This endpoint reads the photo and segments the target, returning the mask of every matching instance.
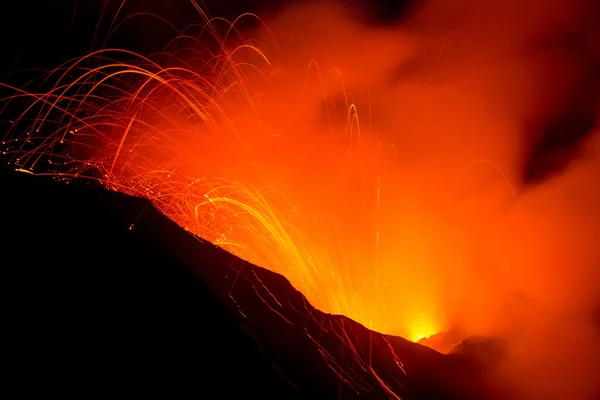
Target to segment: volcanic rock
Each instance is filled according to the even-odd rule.
[[[480,363],[463,353],[445,355],[401,338],[373,332],[346,317],[326,314],[315,309],[284,277],[248,263],[193,236],[158,212],[148,201],[104,190],[96,185],[76,180],[69,184],[3,169],[0,174],[3,237],[2,244],[3,321],[2,362],[7,390],[29,395],[69,395],[84,397],[93,394],[153,395],[163,392],[172,398],[182,394],[213,398],[336,399],[491,399],[490,388]]]

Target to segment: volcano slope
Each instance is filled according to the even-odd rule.
[[[346,317],[326,314],[315,309],[283,277],[239,259],[209,243],[199,240],[162,215],[146,200],[111,192],[84,181],[58,182],[49,177],[33,176],[6,169],[0,171],[2,223],[2,259],[3,311],[2,368],[7,389],[24,395],[39,394],[81,395],[125,393],[133,395],[167,393],[171,398],[183,394],[215,398],[249,397],[283,399],[387,399],[446,399],[495,398],[499,392],[480,363],[468,354],[445,355],[403,339],[372,332]]]

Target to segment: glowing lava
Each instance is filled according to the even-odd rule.
[[[402,146],[402,140],[378,127],[372,106],[378,100],[361,78],[370,74],[349,65],[352,53],[348,48],[338,60],[306,36],[307,48],[285,36],[278,42],[266,27],[259,41],[241,35],[234,25],[219,19],[209,20],[196,32],[186,31],[153,60],[125,50],[105,49],[60,66],[44,79],[54,86],[43,93],[15,88],[19,93],[10,99],[30,98],[34,101],[3,139],[14,164],[23,171],[47,170],[47,162],[64,177],[94,177],[99,170],[101,183],[114,190],[151,199],[158,209],[187,230],[251,262],[284,275],[316,307],[328,313],[343,314],[376,331],[400,335],[416,341],[446,328],[439,299],[443,278],[437,266],[454,261],[456,245],[448,230],[453,181],[470,159],[460,159],[450,169],[410,165],[415,162]],[[399,41],[398,34],[378,31],[360,36],[351,26],[340,23],[336,31],[359,54],[372,48],[373,43]],[[368,63],[377,70],[392,67],[399,54],[386,51],[373,53]],[[323,56],[323,63],[312,54]],[[249,14],[239,18],[258,18]]]
[[[527,398],[597,398],[598,355],[597,332],[598,298],[599,157],[597,114],[598,8],[593,0],[520,2],[432,0],[395,26],[370,26],[351,20],[346,2],[316,2],[288,7],[265,23],[248,13],[232,23],[208,15],[192,0],[204,24],[185,27],[161,53],[146,57],[131,51],[106,48],[65,64],[23,88],[8,87],[14,94],[2,101],[2,110],[24,110],[10,125],[0,144],[12,167],[21,171],[96,179],[113,190],[149,198],[164,214],[191,232],[251,262],[284,275],[316,307],[329,313],[343,314],[375,330],[417,340],[456,325],[473,334],[506,337],[510,354],[502,368]],[[122,7],[111,22],[111,35],[133,19]],[[369,371],[369,356],[356,365]],[[260,26],[242,30],[249,20]]]

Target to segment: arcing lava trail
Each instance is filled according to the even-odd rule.
[[[501,363],[500,376],[518,386],[520,397],[595,399],[600,344],[597,321],[598,246],[598,134],[597,125],[600,59],[597,3],[590,0],[482,2],[473,0],[436,0],[415,8],[393,24],[368,24],[344,2],[289,4],[271,15],[243,14],[232,21],[211,17],[195,0],[182,1],[196,14],[190,24],[126,1],[102,10],[90,51],[24,84],[4,84],[2,150],[12,169],[66,179],[90,178],[113,190],[150,199],[157,209],[188,231],[244,259],[285,276],[319,311],[345,315],[373,330],[417,340],[454,327],[485,336],[500,336],[507,341],[507,354]],[[176,33],[161,51],[135,51],[129,46],[107,45],[136,19],[158,21]],[[156,26],[142,23],[130,32],[151,37]]]

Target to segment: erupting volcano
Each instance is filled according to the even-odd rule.
[[[292,4],[231,18],[213,17],[208,6],[195,1],[165,2],[166,13],[125,0],[103,3],[90,50],[45,73],[37,73],[26,85],[3,83],[1,149],[8,164],[20,172],[96,182],[113,191],[149,199],[158,210],[200,240],[214,244],[244,260],[284,276],[318,311],[345,316],[376,332],[407,338],[445,352],[474,346],[468,335],[500,338],[507,343],[495,372],[515,385],[518,398],[597,398],[600,393],[593,377],[599,370],[598,322],[592,319],[600,305],[598,263],[598,133],[596,127],[600,54],[597,4],[591,1],[519,2],[438,1],[405,5],[397,21],[381,21],[375,5],[334,2]],[[151,27],[159,27],[161,50],[139,51],[121,44],[134,32],[156,41]],[[361,369],[370,370],[391,397],[399,397],[376,372],[366,356],[356,360]],[[72,7],[73,25],[83,3]],[[282,306],[265,285],[266,293]],[[129,229],[137,229],[134,215]]]

